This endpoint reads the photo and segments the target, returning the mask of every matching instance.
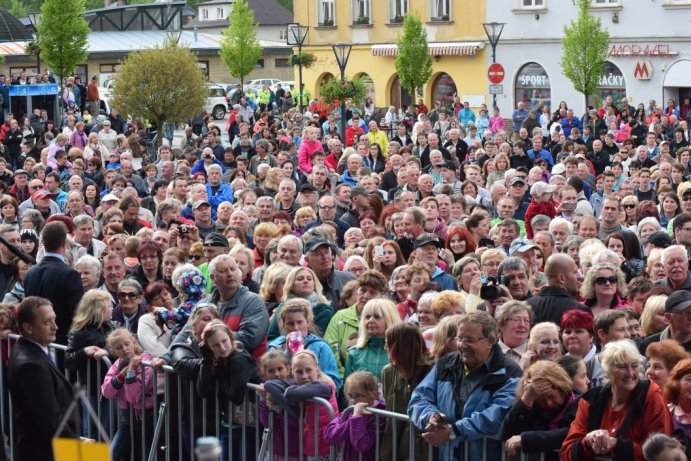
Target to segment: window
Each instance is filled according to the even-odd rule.
[[[264,59],[259,59],[256,64],[255,68],[259,69],[263,69],[264,67]]]
[[[217,8],[217,19],[223,19],[225,13],[223,8]]]
[[[371,17],[370,0],[352,0],[353,8],[353,24],[371,24]]]
[[[100,67],[100,72],[103,73],[117,73],[120,69],[120,64],[101,64]]]
[[[318,18],[320,26],[332,26],[335,24],[334,19],[334,0],[319,0],[319,10],[318,12],[319,16]]]
[[[277,68],[285,68],[290,67],[289,59],[285,58],[277,58],[276,60],[275,58],[274,66]]]
[[[588,96],[588,104],[597,107],[601,107],[603,102],[609,95],[616,101],[621,101],[626,95],[626,87],[625,78],[621,70],[613,63],[606,61],[603,66],[602,74],[598,80],[598,84],[596,94]]]
[[[430,4],[431,8],[430,17],[432,21],[448,21],[450,17],[450,9],[449,0],[431,0]]]
[[[521,68],[516,77],[515,90],[515,97],[516,103],[523,102],[528,110],[536,108],[541,101],[547,106],[551,106],[551,88],[549,76],[544,68],[540,65],[536,63],[528,63]]]
[[[545,5],[545,0],[520,0],[520,5],[524,8],[543,8]]]
[[[390,23],[402,23],[405,15],[409,10],[409,0],[390,0]]]
[[[198,61],[197,63],[197,67],[202,70],[202,72],[204,77],[208,82],[209,78],[209,61]]]
[[[620,3],[620,0],[594,0],[594,4],[597,5],[618,4]]]
[[[279,32],[279,41],[286,41],[287,39],[287,29],[280,29]]]
[[[208,20],[208,9],[204,8],[206,9],[202,9],[202,19],[204,20]]]

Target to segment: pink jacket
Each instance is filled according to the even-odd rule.
[[[303,173],[311,174],[313,165],[312,164],[311,157],[313,153],[319,151],[323,151],[323,147],[320,141],[312,141],[305,138],[302,142],[298,151],[298,156],[299,168]]]
[[[130,382],[126,380],[123,382],[119,381],[116,377],[120,368],[121,359],[117,359],[108,372],[101,387],[101,391],[104,397],[108,399],[118,399],[118,407],[121,409],[127,409],[130,404],[137,410],[142,410],[142,373],[139,369],[134,380]],[[153,408],[153,378],[154,372],[151,367],[144,367],[145,391],[145,397],[144,408],[149,409]],[[151,361],[154,357],[150,354],[146,352],[141,355],[143,361]]]

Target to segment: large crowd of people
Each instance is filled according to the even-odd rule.
[[[15,115],[3,106],[0,166],[0,335],[14,411],[15,459],[52,459],[50,442],[70,401],[70,384],[57,369],[66,369],[72,381],[90,382],[87,393],[113,437],[110,450],[117,461],[150,449],[153,420],[154,395],[162,396],[162,366],[170,365],[195,392],[180,399],[219,399],[221,408],[242,403],[250,383],[256,385],[261,425],[273,418],[275,459],[297,458],[300,448],[310,460],[328,459],[331,446],[337,446],[345,459],[408,459],[409,448],[417,459],[499,458],[501,452],[543,454],[549,459],[584,460],[599,456],[640,460],[684,459],[691,434],[691,197],[689,132],[690,102],[632,105],[608,97],[578,118],[563,100],[557,108],[522,101],[507,117],[484,106],[476,111],[463,101],[376,110],[372,101],[346,103],[345,132],[341,133],[341,109],[320,99],[299,101],[299,91],[262,89],[254,96],[235,89],[227,122],[218,126],[208,115],[192,119],[181,136],[153,150],[147,126],[116,113],[88,115],[95,95],[74,78],[67,80],[61,120],[48,120],[46,111]],[[203,427],[218,428],[226,459],[238,459],[238,445],[253,451],[254,441],[238,439],[236,415],[189,410],[179,423],[187,440]],[[374,416],[368,408],[407,414],[414,427]],[[80,428],[70,423],[61,430],[68,438],[93,433],[86,412]],[[109,408],[134,409],[134,418],[120,418],[110,428]],[[303,447],[282,430],[297,431],[304,401]],[[51,343],[65,345],[65,355],[45,355]],[[113,366],[97,369],[86,365],[106,356]],[[328,401],[335,418],[312,400],[316,396]],[[16,345],[7,338],[10,332],[22,335]],[[0,76],[12,85],[22,78]]]

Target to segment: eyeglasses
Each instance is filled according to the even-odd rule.
[[[138,296],[138,294],[134,292],[119,292],[118,294],[118,298],[123,299],[128,299],[132,300],[137,298]]]
[[[33,190],[39,190],[44,186],[38,185],[34,185],[36,186],[30,186],[30,189]]]
[[[319,207],[320,209],[329,210],[335,209],[337,207],[333,206],[321,205]]]
[[[488,338],[484,336],[483,337],[475,338],[476,339],[471,338],[455,337],[456,342],[459,344],[463,344],[463,343],[471,345]]]
[[[609,284],[616,285],[618,282],[618,277],[616,276],[612,276],[608,277],[599,277],[595,278],[595,284],[603,286]]]

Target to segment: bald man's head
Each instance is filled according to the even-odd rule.
[[[577,295],[580,287],[580,282],[578,278],[578,267],[574,261],[569,255],[562,253],[555,253],[550,256],[546,263],[544,272],[548,280],[548,285],[554,287],[560,287],[566,290],[573,296]]]

